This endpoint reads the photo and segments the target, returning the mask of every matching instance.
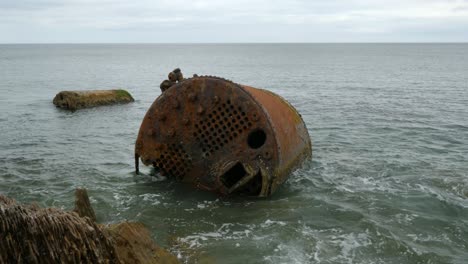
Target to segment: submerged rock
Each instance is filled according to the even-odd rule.
[[[68,212],[54,208],[41,208],[36,205],[22,205],[7,197],[0,195],[0,263],[178,263],[177,258],[162,248],[156,245],[151,238],[149,231],[140,223],[131,223],[127,222],[109,225],[98,225],[89,216],[81,217],[77,212]],[[75,210],[79,212],[89,212],[93,208],[80,209],[80,205],[89,205],[88,197],[85,190],[79,190],[77,194]]]
[[[89,217],[91,220],[96,221],[96,218],[94,210],[91,205],[90,202],[86,189],[78,188],[75,192],[75,207],[73,211],[77,213],[80,217]]]
[[[80,217],[75,213],[66,212],[55,208],[41,208],[31,205],[21,205],[10,199],[0,195],[0,263],[120,263],[111,239],[92,219]]]
[[[143,224],[134,222],[125,222],[106,226],[106,229],[113,239],[115,248],[118,256],[122,263],[160,263],[175,264],[179,262],[175,256],[174,256],[166,250],[156,245],[151,238],[150,232],[148,230]]]
[[[53,100],[53,104],[57,107],[74,111],[78,109],[87,108],[104,105],[120,104],[134,102],[133,97],[125,90],[120,89],[116,90],[97,90],[75,91],[62,91],[57,94]]]

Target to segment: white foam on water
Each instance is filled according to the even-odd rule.
[[[184,210],[186,211],[203,210],[205,209],[210,210],[218,208],[220,200],[218,199],[214,200],[207,200],[199,202],[198,201],[196,205],[194,208],[190,208]]]
[[[343,190],[354,193],[355,192],[360,192],[365,191],[389,193],[393,194],[397,193],[402,192],[402,190],[394,187],[391,179],[384,179],[369,177],[364,177],[361,176],[357,177],[353,177],[350,179],[343,180],[340,186],[338,184],[337,189]]]
[[[157,173],[153,175],[148,175],[150,176],[149,179],[151,182],[159,182],[166,181],[167,179],[167,177],[160,174],[161,173]]]
[[[367,233],[350,233],[348,234],[343,234],[336,236],[332,236],[330,242],[336,245],[340,250],[341,254],[337,256],[331,258],[331,260],[336,261],[343,263],[353,263],[355,259],[357,250],[362,247],[366,247],[372,245],[372,243]]]
[[[415,186],[419,188],[420,191],[430,194],[437,198],[438,200],[446,203],[451,205],[460,206],[464,208],[468,208],[468,199],[449,193],[445,192],[429,186],[421,184],[416,184]]]
[[[273,225],[286,226],[286,222],[282,221],[276,221],[268,219],[265,222],[260,225],[262,228],[266,228],[271,226]]]
[[[407,234],[407,236],[411,238],[414,242],[440,242],[450,244],[454,242],[448,237],[449,236],[445,233],[441,233],[437,235],[421,234]]]
[[[151,205],[158,205],[162,202],[157,198],[161,197],[161,195],[152,193],[145,193],[147,194],[142,194],[138,196],[141,197],[143,201],[151,202]]]
[[[394,216],[394,219],[395,217],[397,223],[403,225],[407,225],[411,223],[414,219],[418,217],[418,215],[417,214],[399,213]]]
[[[131,205],[135,198],[135,196],[133,195],[125,195],[117,193],[115,193],[114,192],[113,197],[116,201],[119,207],[119,210],[122,211],[126,211],[130,209]]]
[[[198,248],[203,246],[207,243],[210,243],[214,241],[225,240],[238,240],[247,238],[251,238],[254,226],[247,226],[241,225],[241,226],[231,223],[224,223],[216,231],[195,233],[194,234],[179,238],[178,239],[180,242],[189,246],[189,248]],[[246,229],[239,231],[240,230],[233,231],[231,228],[235,226],[238,227],[243,227]]]
[[[306,253],[302,246],[294,243],[289,244],[279,244],[273,251],[273,255],[263,257],[263,260],[268,263],[281,264],[299,264],[310,263],[314,259],[314,255]]]

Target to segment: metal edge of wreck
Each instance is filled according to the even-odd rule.
[[[279,95],[268,90],[244,85],[242,86],[264,110],[272,127],[275,132],[275,138],[279,149],[278,153],[279,163],[275,171],[275,176],[271,185],[271,193],[274,193],[279,186],[286,181],[289,174],[299,165],[305,160],[312,157],[312,142],[305,123],[296,108],[285,99]],[[288,107],[278,109],[277,104],[283,104]],[[291,120],[296,123],[294,127],[288,124]],[[292,115],[293,119],[290,118]],[[290,131],[292,129],[295,131]]]

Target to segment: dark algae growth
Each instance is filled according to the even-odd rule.
[[[128,91],[120,89],[121,90],[115,90],[116,96],[120,99],[127,99],[132,98],[133,100],[133,98]]]

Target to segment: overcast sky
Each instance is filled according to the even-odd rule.
[[[140,43],[179,43],[246,42],[468,42],[468,0],[342,0],[325,0],[321,1],[305,0],[195,0],[188,1],[176,0],[0,0],[0,43],[107,43],[111,42]]]

